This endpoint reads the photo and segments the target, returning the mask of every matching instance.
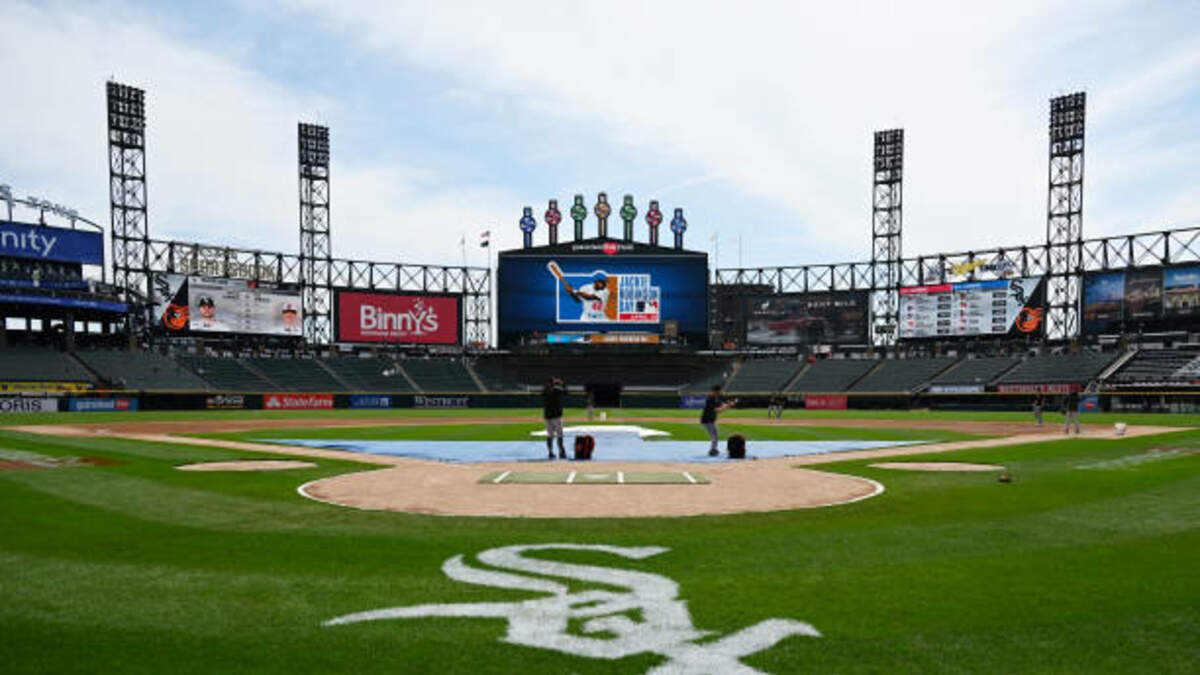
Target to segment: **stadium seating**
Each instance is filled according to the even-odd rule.
[[[279,391],[280,387],[248,369],[238,360],[233,358],[185,355],[178,357],[179,361],[189,368],[211,385],[213,389],[220,391],[259,392],[262,391]]]
[[[480,391],[479,387],[463,363],[455,359],[402,359],[399,364],[423,392],[451,392],[455,393]]]
[[[924,384],[955,363],[955,359],[943,358],[912,358],[908,359],[888,359],[881,361],[879,366],[853,385],[850,390],[854,392],[910,392]]]
[[[729,369],[729,361],[699,358],[692,355],[657,355],[651,358],[636,358],[620,354],[597,354],[584,358],[568,355],[487,357],[476,360],[472,366],[488,390],[539,390],[547,378],[553,376],[562,378],[569,387],[579,387],[591,383],[621,383],[624,391],[678,391],[695,387],[698,381],[724,380],[724,371]]]
[[[412,392],[414,388],[390,359],[374,357],[368,358],[342,357],[329,359],[323,362],[342,381],[348,384],[352,391],[381,392]]]
[[[1018,357],[985,357],[964,359],[956,365],[933,378],[931,384],[960,385],[982,385],[986,386],[1020,362]]]
[[[1151,383],[1175,381],[1188,382],[1200,379],[1200,353],[1192,351],[1162,349],[1164,350],[1141,350],[1110,379],[1115,382],[1124,383],[1136,383],[1140,382]]]
[[[490,392],[520,391],[526,388],[518,379],[507,376],[503,364],[497,359],[479,359],[472,364],[472,368],[483,383],[486,390]]]
[[[1020,363],[1001,377],[998,384],[1080,383],[1085,383],[1094,379],[1111,363],[1117,358],[1118,354],[1085,352],[1077,354],[1051,355],[1031,357]]]
[[[8,347],[0,351],[0,381],[80,382],[93,383],[94,378],[84,367],[69,354],[50,348],[24,347]]]
[[[338,381],[329,373],[316,358],[250,358],[246,360],[249,365],[263,374],[273,383],[283,390],[297,392],[332,392],[345,391],[349,388]]]
[[[871,359],[824,359],[813,362],[787,391],[798,393],[817,393],[842,392],[849,388],[852,384],[878,365],[879,361]]]
[[[206,382],[173,358],[150,352],[132,351],[99,350],[77,352],[76,356],[101,377],[108,384],[127,389],[150,390],[205,390],[209,386]]]
[[[795,359],[755,359],[745,361],[728,382],[726,388],[730,393],[763,392],[775,392],[782,391],[803,365],[802,361]]]

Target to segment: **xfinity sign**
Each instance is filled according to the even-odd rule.
[[[19,223],[4,221],[0,221],[0,257],[12,257],[41,260],[99,265],[103,265],[103,234],[97,232]]]
[[[451,345],[460,343],[461,301],[460,296],[396,293],[364,292],[344,290],[335,294],[336,340],[340,342],[362,342],[416,344],[442,344]]]

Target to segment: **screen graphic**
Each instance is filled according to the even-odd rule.
[[[1041,334],[1044,329],[1044,290],[1041,276],[1018,279],[972,282],[900,288],[900,318],[899,337],[906,339],[963,337],[1012,334],[1016,336]]]
[[[746,298],[746,343],[754,346],[836,344],[867,344],[869,295],[861,291],[753,296]]]
[[[460,343],[461,303],[459,296],[347,291],[335,292],[336,338],[337,342],[356,342],[454,345]]]
[[[1129,331],[1153,332],[1192,329],[1200,320],[1200,266],[1190,265],[1178,267],[1133,269],[1127,272],[1112,272],[1087,275],[1084,280],[1082,318],[1083,332],[1091,334],[1114,334]]]
[[[301,296],[299,292],[267,287],[243,280],[221,279],[165,274],[154,277],[156,320],[160,328],[173,332],[259,334],[263,335],[298,336],[302,334]]]

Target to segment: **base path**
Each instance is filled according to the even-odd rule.
[[[390,467],[334,476],[302,485],[298,492],[311,499],[356,508],[460,516],[558,517],[562,518],[679,516],[773,511],[836,505],[868,498],[883,491],[883,486],[869,479],[796,467],[855,460],[932,454],[1064,439],[1059,431],[1027,424],[922,420],[811,419],[777,421],[730,419],[729,423],[792,426],[857,426],[944,429],[1005,436],[967,441],[705,465],[703,471],[709,485],[542,485],[478,484],[480,476],[492,471],[521,471],[544,466],[547,470],[648,471],[691,471],[696,464],[531,462],[457,464],[342,451],[181,436],[172,434],[292,427],[427,425],[529,422],[515,418],[342,420],[313,419],[182,422],[130,422],[8,427],[16,431],[81,437],[91,436],[216,447],[290,456],[335,459]],[[1175,427],[1129,426],[1126,438],[1183,430]],[[1084,439],[1117,439],[1110,425],[1086,426]],[[628,421],[682,421],[678,418],[642,418]]]

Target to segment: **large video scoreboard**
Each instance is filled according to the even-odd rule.
[[[1044,290],[1041,277],[1020,278],[909,287],[900,289],[900,316],[899,337],[905,339],[942,338],[1040,334],[1044,329]]]
[[[498,336],[501,347],[532,338],[552,343],[615,343],[654,342],[665,334],[676,333],[684,340],[699,345],[707,341],[708,285],[707,254],[700,252],[684,251],[632,242],[594,239],[500,253],[498,275]]]

